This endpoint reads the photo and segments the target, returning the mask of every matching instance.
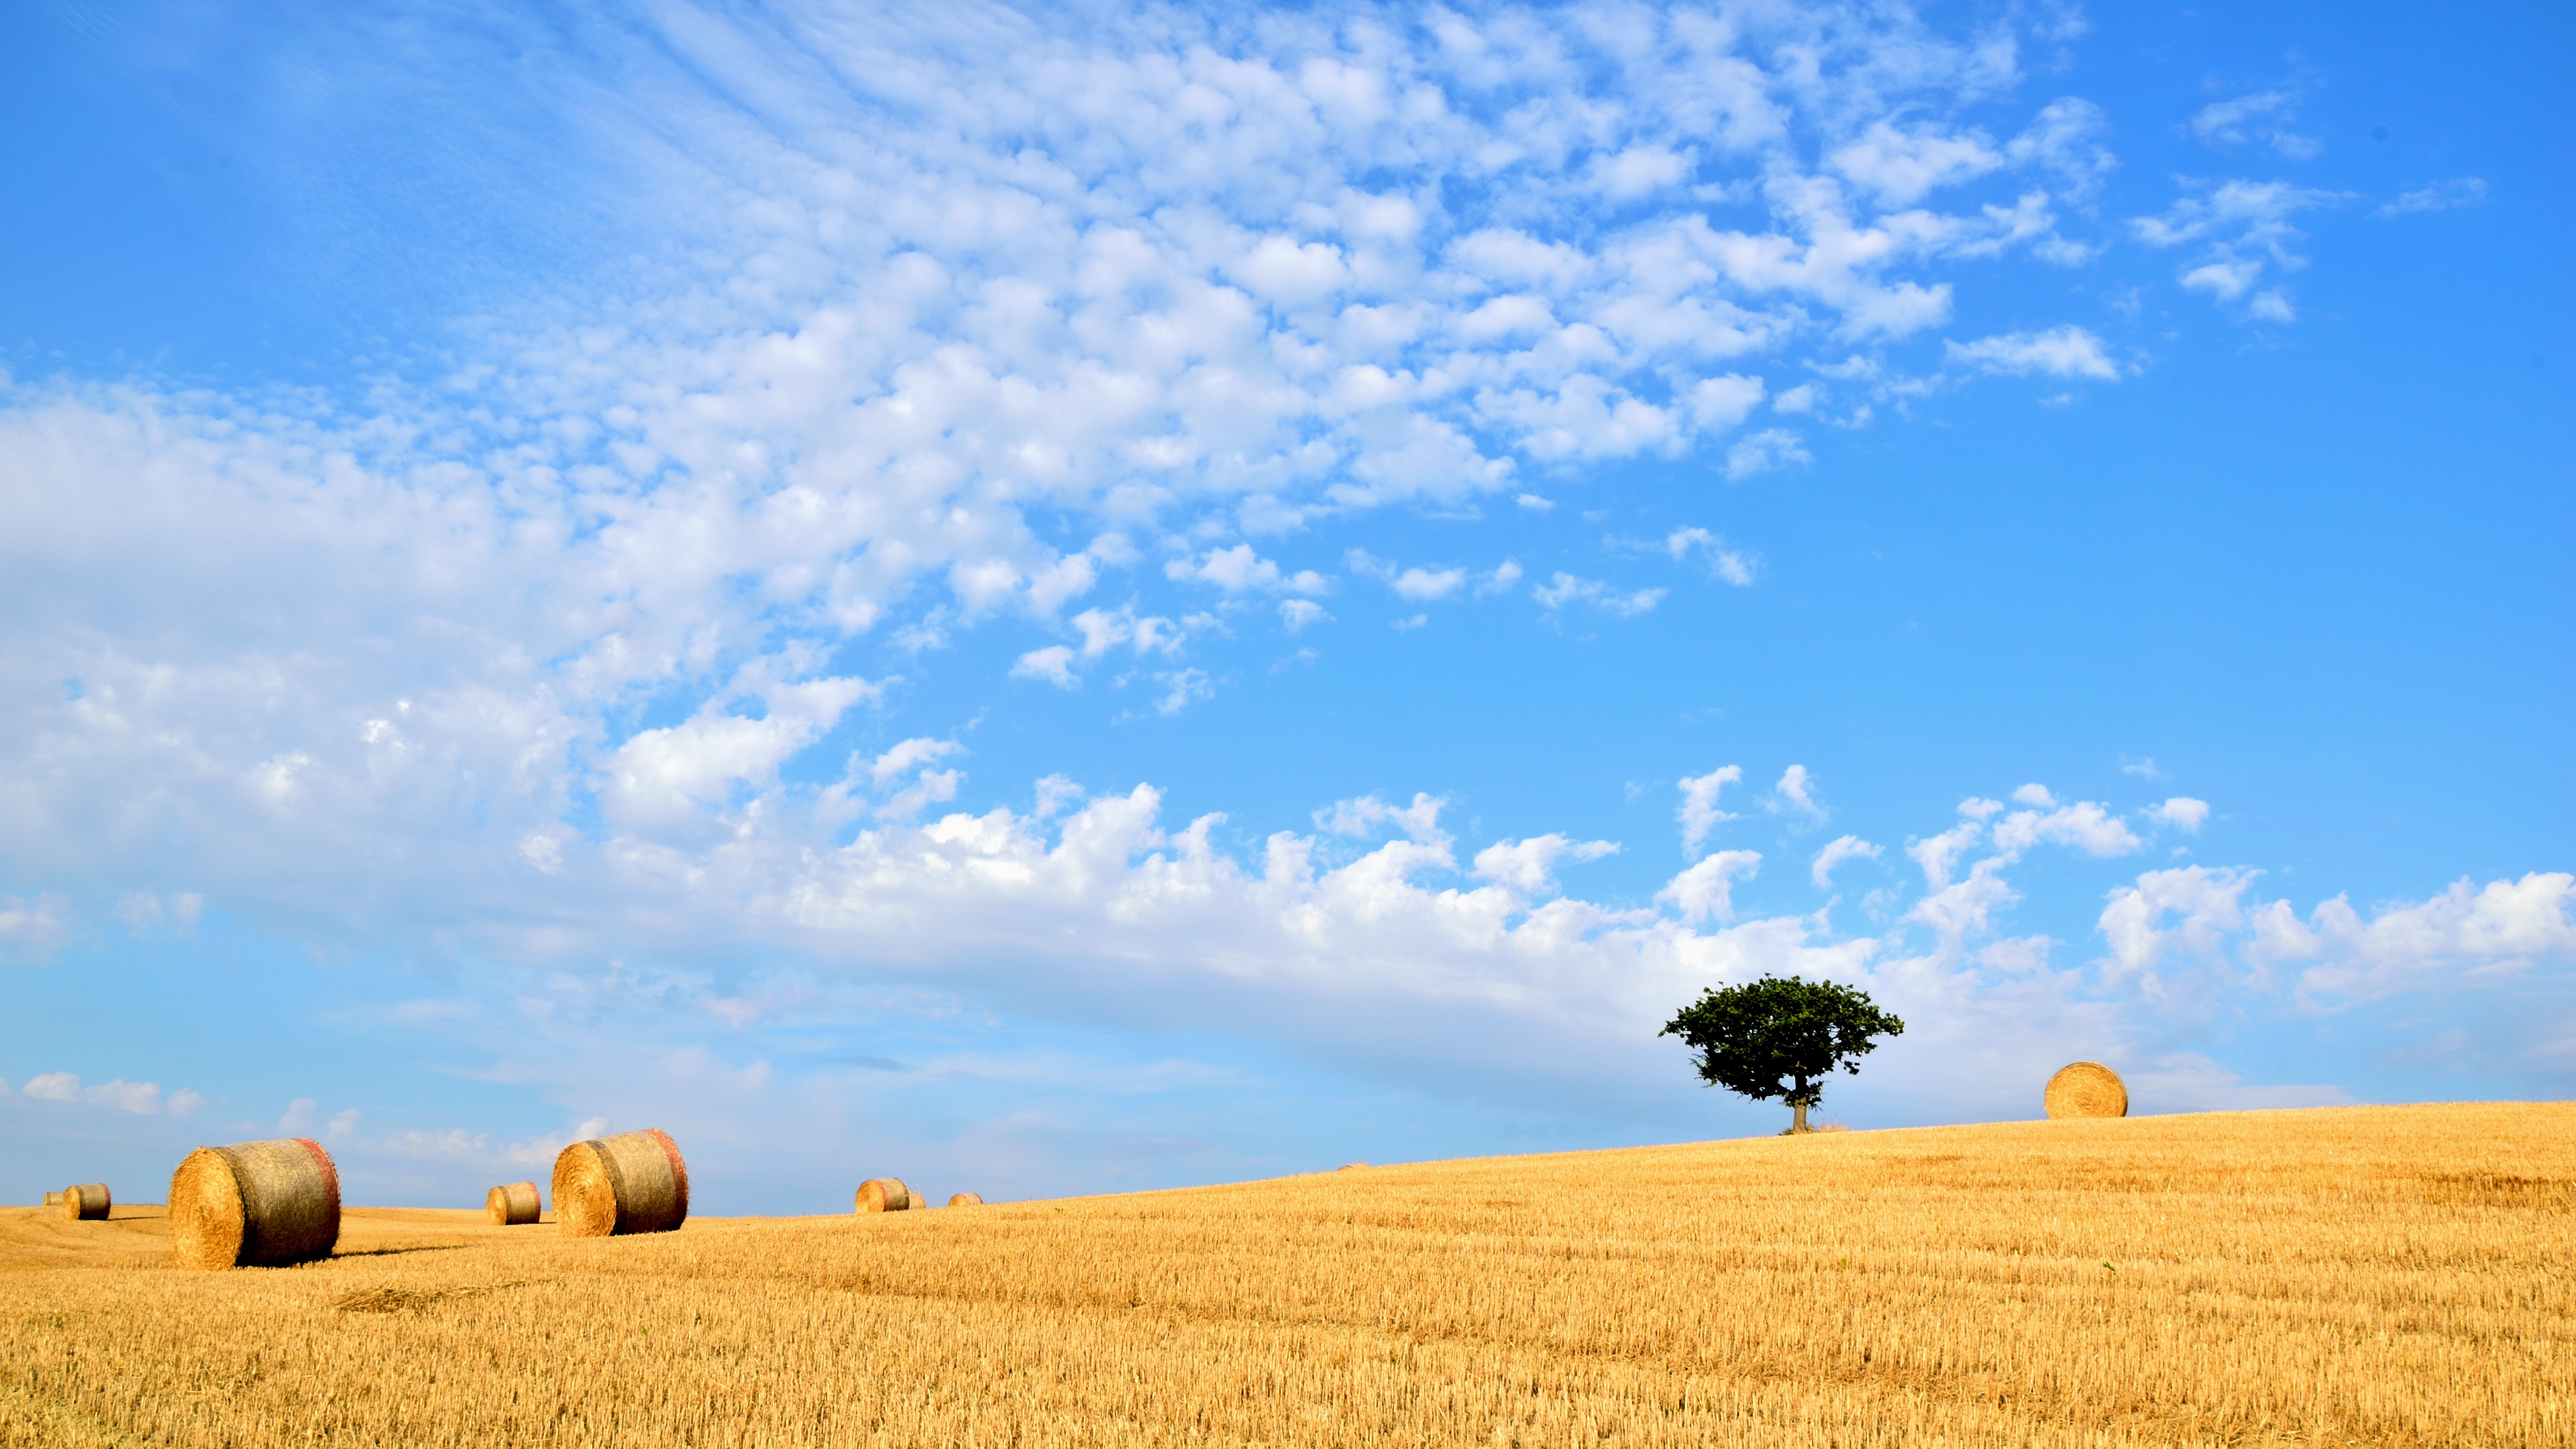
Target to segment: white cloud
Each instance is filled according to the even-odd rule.
[[[2320,904],[2303,923],[2287,902],[2273,902],[2255,911],[2249,956],[2262,963],[2311,962],[2298,981],[2301,997],[2325,1005],[2384,998],[2434,979],[2514,973],[2541,962],[2576,963],[2576,874],[2533,872],[2515,880],[2496,880],[2480,888],[2465,878],[2426,902],[2383,906],[2366,919],[2341,895]]]
[[[1955,865],[1967,848],[1977,842],[1983,834],[1983,826],[1972,820],[1960,824],[1945,832],[1909,843],[1906,853],[1915,860],[1925,877],[1927,889],[1938,893],[1950,884]]]
[[[2151,812],[2154,818],[2177,827],[2188,833],[2197,833],[2210,814],[2210,807],[2206,802],[2189,797],[2170,797]]]
[[[1811,867],[1811,879],[1819,890],[1831,889],[1831,872],[1839,865],[1852,859],[1878,859],[1882,853],[1881,847],[1853,835],[1844,835],[1825,846],[1815,857]]]
[[[2482,203],[2488,195],[2488,184],[2481,178],[2467,177],[2448,179],[2402,192],[2396,199],[2378,208],[2375,214],[2383,218],[2463,207]]]
[[[1774,813],[1787,809],[1820,821],[1827,812],[1813,797],[1813,782],[1809,771],[1801,764],[1791,764],[1775,786],[1773,799],[1765,804]]]
[[[1721,851],[1703,858],[1674,877],[1655,899],[1674,905],[1686,922],[1728,922],[1736,918],[1730,892],[1735,877],[1754,875],[1762,858],[1757,851]]]
[[[2322,142],[2291,129],[2298,101],[2295,91],[2271,90],[2211,103],[2194,114],[2187,127],[2202,142],[2225,149],[2257,142],[2292,160],[2310,159],[2322,152]]]
[[[1012,677],[1042,680],[1069,689],[1077,687],[1079,682],[1072,670],[1074,651],[1070,646],[1056,645],[1029,651],[1019,656],[1010,672]],[[1319,607],[1298,599],[1282,605],[1283,611],[1297,604],[1320,612]]]
[[[1708,530],[1696,527],[1684,527],[1671,532],[1665,540],[1665,548],[1676,562],[1684,561],[1695,553],[1701,557],[1710,572],[1727,583],[1741,587],[1750,586],[1755,580],[1758,561],[1752,554],[1732,546]]]
[[[2054,796],[2045,786],[2036,782],[2029,782],[2015,789],[2012,793],[2013,800],[2021,804],[2044,810],[2052,809],[2057,805]]]
[[[1175,580],[1209,583],[1227,592],[1284,592],[1307,595],[1328,592],[1331,582],[1312,569],[1287,574],[1273,561],[1260,558],[1249,544],[1221,550],[1211,550],[1196,562],[1186,558],[1173,560],[1165,566],[1166,576]]]
[[[311,1130],[318,1104],[315,1099],[308,1097],[297,1097],[291,1101],[287,1110],[277,1122],[277,1132],[289,1136],[300,1136]]]
[[[1553,575],[1550,582],[1533,590],[1532,597],[1551,613],[1573,604],[1582,603],[1622,618],[1633,618],[1651,611],[1670,591],[1660,588],[1622,591],[1604,582],[1584,579],[1561,571]]]
[[[1307,599],[1287,599],[1279,604],[1279,613],[1286,630],[1293,635],[1316,623],[1328,621],[1331,617],[1319,604]]]
[[[66,1072],[52,1072],[30,1078],[21,1089],[22,1095],[42,1100],[85,1103],[108,1106],[137,1115],[158,1115],[164,1110],[162,1090],[155,1082],[136,1083],[118,1079],[86,1087],[78,1075]],[[182,1113],[193,1110],[203,1102],[203,1096],[184,1088],[172,1098],[171,1110]]]
[[[2085,377],[2109,381],[2121,378],[2123,369],[2108,355],[2103,340],[2085,329],[2069,324],[2039,332],[2021,332],[1988,337],[1964,344],[1954,341],[1944,342],[1947,361],[1993,374],[2017,375],[2042,374],[2059,377]]]
[[[1156,678],[1164,690],[1155,703],[1156,713],[1167,716],[1178,713],[1191,704],[1203,702],[1215,698],[1214,679],[1205,671],[1194,667],[1158,674]],[[945,793],[936,797],[940,799],[953,798],[953,781]]]
[[[2300,187],[2287,183],[2231,180],[2220,183],[2186,182],[2187,193],[2162,216],[2133,218],[2130,225],[2137,238],[2160,249],[2199,244],[2198,255],[2177,274],[2185,288],[2207,292],[2220,301],[2233,301],[2246,295],[2269,275],[2302,270],[2307,260],[2296,248],[2305,236],[2289,220],[2300,211],[2336,206],[2353,198],[2348,194]],[[2276,285],[2249,314],[2271,320],[2288,320],[2291,308],[2286,292]]]
[[[1575,842],[1555,833],[1516,841],[1500,841],[1474,856],[1472,874],[1533,897],[1555,891],[1554,871],[1558,860],[1590,861],[1618,853],[1618,844],[1604,840]]]
[[[919,767],[957,752],[961,747],[953,742],[924,737],[903,740],[876,757],[868,767],[871,780],[879,787]]]
[[[1884,120],[1874,123],[1861,137],[1830,154],[1828,164],[1862,188],[1875,192],[1880,206],[1890,208],[1909,206],[1940,187],[1965,181],[2002,167],[2007,160],[1976,132],[1945,134],[1929,126],[1906,131]]]
[[[2114,889],[2097,925],[2111,947],[2104,977],[2115,984],[2131,982],[2152,998],[2165,989],[2156,968],[2178,949],[2204,961],[2216,959],[2227,936],[2241,930],[2245,923],[2242,897],[2254,878],[2249,872],[2194,866],[2141,874],[2134,885]]]
[[[1813,463],[1812,455],[1803,448],[1801,434],[1785,429],[1767,429],[1740,440],[1729,448],[1724,472],[1729,481],[1737,481],[1795,464],[1802,466]]]
[[[1333,834],[1365,839],[1373,837],[1391,823],[1416,842],[1446,842],[1446,838],[1437,828],[1437,818],[1446,800],[1418,792],[1407,807],[1390,806],[1375,794],[1339,801],[1314,816],[1318,828]]]
[[[1992,840],[1999,850],[2015,854],[2041,842],[2071,846],[2099,858],[2131,853],[2143,844],[2127,825],[2094,802],[2078,802],[2049,811],[2031,810],[2013,812],[1992,827]]]
[[[74,922],[69,899],[60,895],[44,894],[33,897],[0,897],[0,960],[41,960],[49,957],[70,939]]]
[[[1719,795],[1725,785],[1739,783],[1743,779],[1740,765],[1728,765],[1698,777],[1684,777],[1678,783],[1683,798],[1676,814],[1682,828],[1682,844],[1685,855],[1695,855],[1703,842],[1717,824],[1737,817],[1719,808]]]
[[[727,808],[737,787],[763,788],[775,780],[779,767],[831,730],[850,706],[881,693],[882,687],[854,678],[825,678],[790,684],[759,683],[716,697],[681,725],[637,731],[609,757],[600,792],[604,810],[620,825],[641,831],[653,831],[700,819],[702,812]],[[729,713],[727,703],[749,696],[765,704],[765,713],[756,718]]]
[[[130,892],[120,897],[115,909],[116,916],[138,935],[187,935],[194,932],[203,910],[204,897],[199,893],[179,892],[165,896],[141,892]]]

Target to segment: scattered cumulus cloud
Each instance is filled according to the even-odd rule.
[[[2293,129],[2299,97],[2292,89],[2272,89],[2210,103],[2191,116],[2187,129],[2199,141],[2224,150],[2254,145],[2263,146],[2290,160],[2308,160],[2322,153],[2322,141]]]
[[[1832,872],[1839,864],[1856,859],[1878,859],[1883,852],[1879,846],[1853,835],[1844,835],[1834,840],[1817,853],[1811,867],[1811,879],[1819,890],[1830,889]]]
[[[1952,364],[1994,374],[2031,375],[2116,381],[2123,375],[2120,365],[2109,356],[2103,340],[2085,329],[2070,324],[2040,332],[2023,332],[1991,336],[1964,344],[1954,341],[1945,342],[1945,358]]]
[[[1553,574],[1549,582],[1533,589],[1532,596],[1551,614],[1578,603],[1621,618],[1635,618],[1653,610],[1670,591],[1662,588],[1623,590],[1601,581],[1584,579],[1560,570]]]
[[[1703,842],[1718,823],[1738,817],[1719,808],[1720,791],[1727,785],[1740,783],[1743,777],[1740,765],[1728,765],[1696,777],[1684,777],[1677,783],[1683,798],[1676,814],[1682,829],[1682,847],[1686,855],[1696,856]]]
[[[1669,533],[1664,542],[1665,549],[1677,563],[1696,557],[1715,576],[1727,583],[1745,588],[1755,581],[1758,559],[1749,552],[1733,546],[1704,528],[1683,527]]]
[[[2176,796],[2166,800],[2152,810],[2154,818],[2190,833],[2197,833],[2210,814],[2210,806],[2204,801],[2189,797]]]
[[[2488,197],[2488,185],[2483,179],[2471,177],[2444,180],[2404,191],[2394,200],[2379,207],[2375,214],[2383,218],[2478,205]]]

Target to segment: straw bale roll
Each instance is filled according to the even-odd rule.
[[[168,1207],[175,1261],[181,1266],[215,1270],[240,1266],[283,1266],[328,1257],[334,1250],[340,1226],[340,1188],[333,1160],[319,1144],[308,1139],[282,1139],[197,1149],[181,1163],[172,1180]]]
[[[45,1192],[43,1205],[49,1207],[57,1207],[62,1205],[65,1195],[61,1189]]]
[[[914,1197],[907,1185],[897,1179],[880,1178],[864,1181],[857,1190],[855,1211],[860,1214],[908,1210],[913,1205]]]
[[[2047,1083],[2043,1099],[2048,1118],[2121,1118],[2127,1114],[2128,1098],[2124,1083],[2115,1071],[2099,1063],[2080,1061],[2061,1068]]]
[[[532,1180],[492,1187],[487,1195],[487,1214],[492,1224],[504,1226],[532,1224],[539,1221],[541,1214],[539,1190]]]
[[[984,1201],[979,1194],[971,1192],[961,1192],[952,1196],[947,1205],[952,1208],[983,1205]]]
[[[60,1195],[65,1218],[71,1220],[103,1220],[109,1217],[111,1202],[110,1189],[104,1184],[89,1184],[69,1187]]]
[[[688,1213],[688,1180],[684,1160],[672,1139],[660,1129],[648,1129],[571,1144],[558,1155],[552,1182],[558,1225],[569,1236],[608,1236],[670,1231],[681,1227]]]

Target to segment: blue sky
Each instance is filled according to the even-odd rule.
[[[194,1142],[319,1134],[362,1202],[466,1202],[600,1127],[671,1129],[712,1212],[836,1210],[865,1175],[1005,1197],[1170,1185],[1377,1162],[1776,1131],[1780,1111],[1703,1090],[1657,1025],[1705,986],[1788,970],[1861,984],[1910,1023],[1824,1106],[1855,1127],[2022,1118],[2066,1059],[2118,1064],[2140,1110],[2568,1095],[2576,1083],[2576,770],[2570,763],[2569,116],[2565,11],[2011,6],[1143,9],[51,5],[0,19],[0,501],[0,1137],[17,1192],[99,1176],[142,1199]]]

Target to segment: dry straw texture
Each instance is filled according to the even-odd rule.
[[[172,1179],[168,1209],[174,1261],[181,1267],[215,1269],[245,1266],[280,1267],[330,1256],[339,1236],[341,1205],[336,1169],[326,1150],[310,1139],[282,1139],[199,1149],[185,1158]]]
[[[541,1219],[541,1206],[538,1188],[531,1180],[493,1187],[487,1194],[486,1213],[492,1224],[503,1226],[534,1224]]]
[[[66,1194],[59,1189],[45,1193],[43,1206],[54,1207],[62,1205]]]
[[[551,1189],[558,1223],[569,1236],[584,1237],[667,1232],[681,1227],[688,1213],[688,1182],[684,1160],[673,1141],[660,1129],[648,1129],[571,1144],[556,1158]]]
[[[984,1201],[979,1194],[971,1192],[963,1192],[952,1195],[948,1203],[949,1208],[984,1205]]]
[[[75,1226],[33,1207],[0,1212],[0,1440],[250,1449],[310,1443],[623,1449],[1292,1446],[1806,1449],[2353,1445],[2523,1449],[2576,1442],[2576,1278],[2566,1267],[2576,1194],[2576,1104],[2504,1104],[2176,1116],[1803,1136],[1583,1154],[1405,1165],[1215,1188],[859,1218],[705,1220],[618,1248],[487,1225],[479,1212],[354,1210],[341,1256],[287,1275],[164,1273],[157,1218]]]
[[[111,1196],[106,1184],[88,1184],[75,1186],[65,1189],[60,1196],[64,1216],[71,1221],[108,1219],[111,1209]]]
[[[878,1178],[862,1182],[855,1196],[855,1212],[862,1214],[902,1211],[912,1208],[914,1197],[907,1185],[898,1179]]]
[[[2046,1114],[2050,1119],[2073,1118],[2125,1118],[2129,1104],[2124,1082],[2114,1070],[2094,1062],[2076,1062],[2060,1069],[2047,1083],[2044,1096]]]

